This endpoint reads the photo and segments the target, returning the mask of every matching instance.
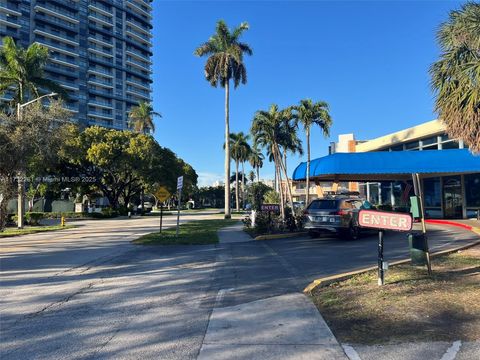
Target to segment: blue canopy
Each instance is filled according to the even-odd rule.
[[[480,156],[474,156],[466,149],[452,149],[447,150],[401,151],[391,151],[352,153],[337,153],[312,160],[310,164],[310,177],[320,180],[347,181],[399,180],[411,177],[411,173],[418,173],[425,177],[434,176],[473,173],[480,172]],[[292,180],[306,180],[306,163],[302,162],[294,171]]]

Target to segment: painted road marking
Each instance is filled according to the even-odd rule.
[[[448,348],[444,355],[442,356],[441,360],[453,360],[455,359],[457,354],[460,349],[461,345],[462,344],[460,340],[458,341],[453,342],[452,346]]]
[[[347,344],[342,344],[342,347],[345,353],[350,360],[361,360],[360,356],[358,354],[355,349],[351,346]]]

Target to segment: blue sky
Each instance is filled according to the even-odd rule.
[[[434,36],[440,23],[446,20],[449,11],[459,7],[460,2],[450,1],[329,1],[175,1],[155,0],[154,7],[153,107],[164,115],[158,122],[155,136],[162,146],[169,147],[194,167],[200,176],[199,185],[210,185],[214,181],[223,179],[224,89],[211,87],[204,78],[203,68],[206,59],[193,56],[194,49],[213,34],[216,21],[223,18],[230,27],[246,20],[251,26],[242,39],[253,47],[254,55],[245,59],[248,73],[248,83],[231,92],[231,130],[248,132],[255,111],[268,108],[273,102],[282,107],[292,105],[304,98],[327,101],[330,105],[333,122],[330,139],[325,139],[317,128],[312,133],[312,159],[327,154],[329,142],[337,140],[339,134],[354,132],[357,139],[369,139],[434,119],[433,106],[433,95],[430,89],[428,70],[431,63],[437,59],[439,52]],[[273,178],[273,166],[267,162],[261,172],[261,178]],[[303,159],[290,156],[289,173]]]

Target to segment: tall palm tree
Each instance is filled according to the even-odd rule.
[[[256,178],[258,183],[260,181],[259,170],[259,169],[263,167],[263,161],[265,158],[262,152],[257,148],[259,147],[254,146],[251,151],[250,155],[249,160],[250,165],[256,170]]]
[[[49,57],[49,52],[48,48],[35,42],[26,49],[16,45],[14,40],[10,37],[3,37],[3,45],[0,49],[0,95],[8,91],[13,91],[12,105],[21,104],[27,101],[53,91],[66,98],[66,92],[60,85],[53,81],[45,78],[44,73],[44,69]]]
[[[448,20],[440,26],[437,37],[441,52],[440,59],[431,66],[430,71],[432,79],[431,83],[436,96],[435,109],[446,126],[446,131],[451,138],[462,139],[469,147],[473,153],[480,153],[480,23],[480,3],[468,2],[462,6],[460,10],[451,12]]]
[[[284,125],[285,129],[284,128],[283,134],[284,134],[281,145],[283,153],[283,165],[284,173],[286,180],[287,184],[287,188],[290,199],[290,203],[293,207],[292,187],[288,176],[287,165],[287,153],[303,155],[303,149],[302,142],[298,136],[297,130],[298,126],[290,121],[294,119],[294,117],[290,110],[285,111]]]
[[[306,180],[306,201],[305,205],[308,206],[309,202],[310,184],[310,143],[311,127],[314,125],[319,126],[325,136],[328,136],[332,121],[329,111],[329,107],[327,103],[323,101],[315,102],[315,103],[310,99],[305,99],[300,101],[300,105],[295,106],[296,114],[296,121],[303,126],[305,132],[307,145],[307,157]]]
[[[284,136],[284,116],[283,111],[279,110],[278,105],[272,104],[268,111],[263,111],[261,110],[256,112],[251,127],[251,133],[253,136],[255,146],[258,145],[265,148],[269,157],[273,160],[275,167],[275,171],[276,177],[281,185],[281,167],[282,157],[280,147]],[[284,199],[282,186],[279,186],[281,215],[284,219]]]
[[[155,125],[153,119],[155,116],[162,117],[160,113],[154,111],[152,104],[141,100],[137,106],[132,107],[129,113],[129,126],[135,131],[141,133],[147,134],[151,132],[155,132]]]
[[[247,79],[246,69],[243,60],[243,54],[252,55],[252,50],[249,45],[240,41],[240,37],[249,27],[245,21],[231,31],[223,20],[217,22],[215,34],[211,36],[209,40],[195,50],[194,54],[198,56],[208,56],[205,68],[205,76],[212,86],[216,87],[219,85],[225,89],[225,142],[227,145],[225,148],[225,218],[231,218],[230,201],[230,167],[229,128],[229,92],[230,80],[232,80],[235,88],[241,83],[246,85]]]
[[[229,145],[230,149],[231,157],[235,162],[235,185],[236,207],[237,212],[240,210],[239,191],[239,183],[238,179],[239,175],[239,165],[248,159],[250,151],[250,145],[248,144],[249,136],[242,132],[237,133],[230,133],[230,141]],[[244,170],[242,170],[242,189],[243,191],[244,175]],[[224,143],[224,148],[226,147]]]

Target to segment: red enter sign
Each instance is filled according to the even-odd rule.
[[[412,227],[412,218],[410,214],[389,212],[385,212],[368,210],[360,210],[359,215],[359,225],[362,227],[382,229],[401,231],[410,231]]]

